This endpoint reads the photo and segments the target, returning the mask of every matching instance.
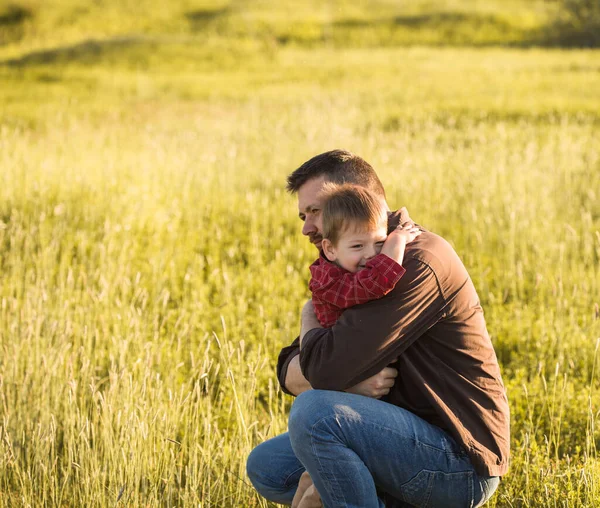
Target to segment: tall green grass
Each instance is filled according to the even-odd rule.
[[[384,182],[391,206],[406,206],[417,222],[447,238],[461,255],[478,289],[507,387],[512,413],[513,462],[490,506],[596,506],[600,501],[598,442],[598,342],[600,338],[600,94],[600,61],[595,51],[446,48],[338,48],[326,41],[311,45],[268,43],[265,39],[214,33],[207,39],[156,19],[176,19],[174,12],[220,9],[216,4],[182,3],[172,9],[151,9],[148,2],[90,7],[103,21],[116,12],[123,25],[94,23],[72,3],[27,4],[33,15],[22,19],[37,31],[0,48],[0,214],[0,506],[266,506],[247,482],[244,459],[255,444],[284,431],[291,398],[280,393],[273,370],[278,350],[298,334],[300,308],[307,297],[308,266],[316,254],[301,236],[295,201],[283,191],[285,176],[312,155],[336,147],[351,149],[373,163]],[[221,15],[272,18],[272,27],[283,26],[284,4],[271,13],[262,3],[231,4]],[[87,33],[129,33],[124,19],[144,36],[78,45]],[[76,21],[61,35],[44,29],[44,18]],[[367,4],[339,4],[343,16],[367,17]],[[371,14],[385,17],[395,6],[383,1]],[[314,10],[308,3],[287,14],[307,17]],[[440,9],[458,9],[448,1]]]
[[[235,39],[239,45],[252,40],[271,46],[290,45],[315,47],[324,44],[336,47],[365,47],[425,44],[437,46],[454,45],[543,44],[547,42],[546,29],[556,15],[558,6],[545,0],[525,2],[521,0],[449,0],[398,2],[387,0],[344,0],[279,2],[227,0],[173,0],[167,3],[145,0],[82,2],[71,0],[12,0],[0,2],[0,43],[8,46],[7,50],[14,54],[55,46],[71,45],[83,39],[108,39],[125,35],[172,36],[194,36],[205,40],[226,37]]]

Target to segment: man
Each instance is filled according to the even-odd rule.
[[[479,506],[487,501],[508,469],[509,441],[509,409],[496,358],[474,286],[456,253],[443,239],[426,230],[406,248],[404,262],[405,274],[388,296],[347,310],[332,328],[320,328],[309,301],[302,311],[301,337],[280,352],[277,375],[283,390],[297,396],[290,414],[289,432],[257,446],[248,458],[247,472],[257,491],[269,500],[290,505],[304,472],[303,483],[310,476],[325,506],[379,507],[386,503],[406,506],[460,507]],[[304,221],[302,232],[319,249],[321,232],[319,192],[325,182],[350,182],[370,189],[385,203],[385,193],[372,167],[364,160],[348,152],[337,150],[314,157],[288,176],[288,190],[298,194],[299,217]],[[405,209],[390,214],[390,226],[412,222]]]

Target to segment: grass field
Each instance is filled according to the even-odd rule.
[[[0,4],[0,506],[268,506],[252,490],[245,475],[245,458],[254,445],[285,430],[291,399],[278,389],[274,370],[277,352],[296,336],[314,249],[301,236],[294,199],[283,191],[285,176],[312,155],[337,147],[352,150],[370,161],[381,175],[391,206],[407,206],[416,221],[448,239],[462,257],[478,289],[506,384],[512,411],[512,465],[490,507],[595,506],[600,504],[598,344],[600,336],[600,51],[548,48],[545,39],[556,6],[547,2],[420,1],[290,2],[128,1],[27,0]]]

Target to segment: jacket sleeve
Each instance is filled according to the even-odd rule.
[[[289,395],[295,395],[286,389],[285,381],[289,364],[292,359],[299,354],[300,350],[299,345],[299,338],[296,338],[291,345],[285,347],[280,351],[277,364],[277,377],[283,392]]]
[[[300,354],[300,364],[303,374],[315,389],[344,390],[370,377],[380,371],[402,353],[441,318],[445,307],[445,301],[434,271],[425,263],[412,257],[405,263],[406,273],[387,296],[346,310],[333,327],[310,330],[304,337]]]

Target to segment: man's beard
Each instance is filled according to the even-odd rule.
[[[323,238],[322,235],[318,234],[309,234],[309,241],[318,248],[320,248],[320,244]]]

